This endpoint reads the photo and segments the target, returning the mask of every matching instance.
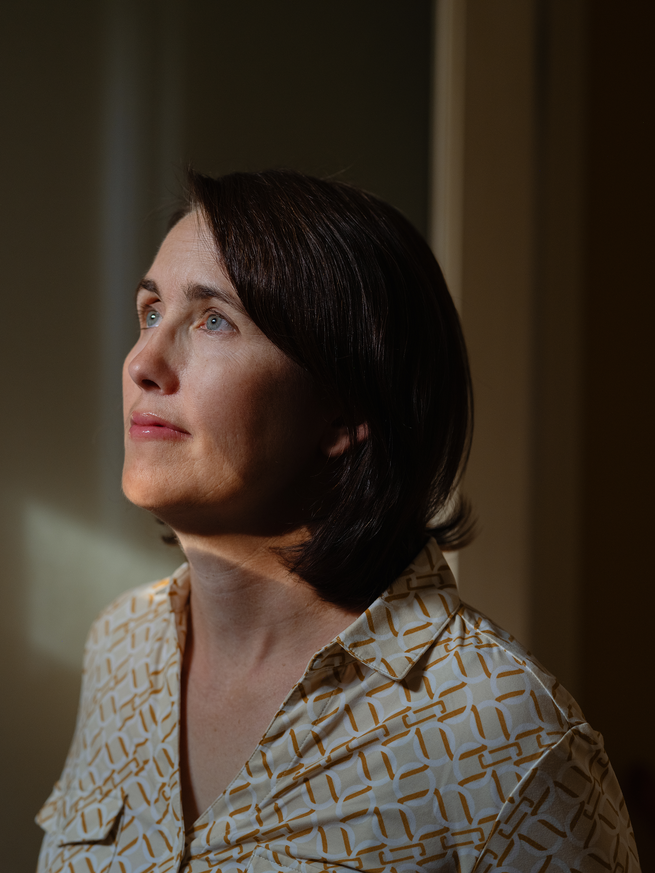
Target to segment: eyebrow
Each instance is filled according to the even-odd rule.
[[[235,294],[231,294],[217,286],[203,284],[201,283],[191,283],[184,288],[184,295],[189,302],[194,302],[202,300],[215,299],[220,301],[236,310],[246,316],[246,311],[240,299]],[[159,289],[157,284],[154,280],[147,278],[143,278],[139,283],[136,290],[136,297],[141,289],[154,293],[159,294]]]

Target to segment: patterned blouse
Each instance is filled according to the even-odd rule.
[[[186,564],[170,579],[124,594],[100,616],[92,628],[86,648],[82,696],[75,737],[61,778],[36,819],[45,831],[38,873],[328,873],[345,869],[382,873],[571,871],[636,873],[640,866],[624,801],[599,735],[587,723],[572,697],[508,634],[460,601],[452,575],[436,544],[431,540],[407,571],[344,632],[312,658],[302,679],[290,692],[256,749],[231,784],[185,833],[182,811],[179,764],[180,676],[186,629],[189,574]]]

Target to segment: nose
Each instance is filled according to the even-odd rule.
[[[174,359],[174,351],[163,327],[147,329],[126,358],[125,365],[131,379],[141,389],[148,392],[158,392],[164,394],[175,393],[179,386],[179,378]]]

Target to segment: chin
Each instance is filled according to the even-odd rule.
[[[198,495],[189,488],[187,482],[181,482],[150,469],[146,470],[125,469],[123,474],[122,489],[125,496],[132,504],[151,513],[177,533],[184,532],[205,535],[214,535],[225,526],[220,517],[226,513],[215,506],[204,505],[198,499]]]
[[[181,520],[189,517],[189,504],[179,500],[172,500],[170,490],[165,488],[158,488],[146,483],[136,483],[132,480],[127,481],[123,480],[122,490],[125,496],[132,504],[150,513],[177,533],[182,531],[186,526]]]
[[[169,503],[172,493],[169,482],[162,481],[162,477],[143,472],[139,474],[132,471],[124,471],[122,479],[122,489],[125,496],[130,502],[141,508],[157,514]]]

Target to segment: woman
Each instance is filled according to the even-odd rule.
[[[172,527],[188,560],[171,579],[125,594],[102,614],[89,636],[79,721],[64,773],[37,819],[46,832],[40,862],[41,872],[322,871],[345,868],[369,871],[638,870],[638,862],[623,801],[598,735],[588,726],[574,701],[511,637],[461,602],[439,546],[458,547],[470,537],[467,509],[452,496],[469,451],[471,412],[469,372],[458,318],[436,262],[424,241],[396,210],[355,188],[287,171],[210,178],[192,174],[189,199],[136,292],[141,335],[125,362],[125,494]]]

